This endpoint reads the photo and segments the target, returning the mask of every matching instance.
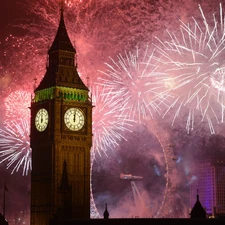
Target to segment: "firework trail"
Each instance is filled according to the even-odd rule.
[[[199,7],[202,18],[202,22],[197,22],[194,18],[192,23],[188,24],[181,22],[180,29],[180,33],[176,35],[168,31],[168,40],[164,42],[157,38],[159,43],[156,47],[159,54],[163,69],[167,75],[159,83],[166,85],[166,90],[160,94],[164,95],[165,94],[163,103],[167,106],[163,117],[167,116],[169,112],[174,113],[172,125],[181,113],[182,116],[182,111],[187,111],[186,124],[186,128],[189,133],[194,127],[196,115],[200,115],[200,121],[207,121],[211,134],[215,133],[214,127],[214,123],[220,123],[224,122],[224,76],[222,67],[224,67],[223,62],[225,51],[224,43],[225,41],[224,18],[222,9],[222,5],[220,5],[220,13],[213,15],[213,20],[209,24],[200,5]]]
[[[117,56],[117,60],[114,60],[110,57],[112,64],[106,63],[108,68],[106,72],[100,71],[106,77],[99,77],[99,85],[103,85],[105,94],[113,96],[117,99],[117,103],[123,111],[127,118],[140,122],[143,119],[149,118],[149,117],[153,118],[155,113],[160,114],[160,109],[158,105],[160,101],[158,91],[160,87],[156,85],[151,85],[150,89],[148,85],[154,83],[156,79],[159,79],[159,77],[164,76],[163,73],[157,72],[157,59],[154,58],[154,51],[149,54],[148,45],[144,52],[137,48],[134,54],[130,52],[129,53],[125,52],[125,56],[119,55]]]
[[[123,117],[120,106],[118,103],[116,98],[110,95],[102,94],[105,91],[98,86],[94,87],[96,88],[92,88],[92,99],[94,107],[93,110],[93,137],[94,135],[93,142],[92,151],[94,155],[98,153],[100,155],[103,153],[107,155],[107,150],[112,149],[117,146],[122,139],[125,140],[127,139],[123,135],[124,132],[131,132],[131,129],[133,121],[124,117]]]
[[[0,163],[6,162],[7,164],[7,169],[11,169],[11,173],[12,175],[14,172],[18,172],[21,168],[22,170],[22,174],[26,176],[31,169],[31,150],[29,141],[30,139],[29,135],[30,127],[29,123],[25,120],[19,120],[21,121],[17,120],[16,122],[12,121],[5,124],[4,129],[0,129]]]

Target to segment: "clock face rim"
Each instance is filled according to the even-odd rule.
[[[49,118],[48,113],[48,111],[44,108],[39,109],[36,113],[35,120],[35,126],[38,131],[41,132],[45,131],[48,125]],[[40,116],[42,115],[43,117],[41,118],[45,120],[42,122],[40,120]],[[40,123],[42,123],[44,124],[40,125]],[[44,111],[44,115],[43,113]]]
[[[82,109],[76,107],[72,107],[68,109],[67,109],[64,114],[64,123],[69,130],[72,131],[79,131],[84,127],[85,123],[85,115]],[[74,118],[79,122],[73,122]],[[74,114],[75,111],[75,116]],[[77,113],[78,111],[78,115]]]

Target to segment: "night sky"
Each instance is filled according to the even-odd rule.
[[[71,41],[76,46],[78,62],[78,70],[84,82],[89,78],[91,89],[109,91],[104,85],[109,84],[114,95],[118,97],[121,108],[125,105],[130,109],[129,113],[117,108],[113,111],[111,107],[115,101],[113,96],[109,96],[111,104],[106,104],[104,96],[97,97],[94,119],[98,121],[103,121],[106,129],[114,139],[109,145],[99,145],[95,142],[94,149],[96,156],[93,166],[93,195],[98,209],[101,216],[106,201],[113,217],[135,216],[136,210],[132,193],[130,183],[119,179],[120,173],[130,173],[144,177],[137,185],[140,189],[141,195],[146,201],[147,208],[140,212],[142,216],[155,217],[162,203],[166,184],[166,165],[165,150],[172,151],[171,156],[166,155],[171,167],[170,176],[174,188],[172,193],[174,197],[169,206],[174,211],[172,216],[187,217],[190,209],[189,202],[189,187],[196,173],[196,166],[195,159],[213,156],[223,157],[225,149],[223,114],[221,117],[221,105],[216,101],[210,99],[218,89],[217,84],[221,85],[221,75],[216,73],[217,69],[224,67],[225,50],[221,47],[222,51],[213,58],[213,54],[216,50],[210,41],[211,51],[206,47],[198,49],[201,54],[189,54],[197,51],[193,41],[189,44],[190,39],[182,39],[187,30],[194,31],[194,25],[196,21],[204,33],[206,25],[201,9],[212,33],[214,25],[213,12],[219,22],[220,1],[202,0],[176,1],[156,0],[103,0],[99,1],[89,0],[72,0],[67,2],[65,10],[65,21]],[[58,26],[59,16],[59,6],[56,0],[41,0],[37,1],[21,0],[10,0],[1,2],[0,13],[0,100],[1,104],[0,115],[0,160],[4,159],[4,151],[3,144],[10,134],[4,138],[3,131],[16,129],[13,124],[20,123],[23,118],[29,120],[29,102],[24,102],[25,96],[29,98],[34,88],[34,77],[40,82],[45,72],[47,51],[55,35]],[[164,90],[159,84],[154,71],[160,74],[166,74],[170,76],[179,76],[180,68],[184,69],[182,73],[190,72],[196,76],[200,74],[216,74],[213,78],[215,82],[214,88],[206,89],[213,95],[208,95],[210,106],[208,110],[206,103],[200,105],[208,114],[203,118],[196,104],[197,98],[192,104],[182,107],[172,127],[171,125],[182,98],[188,96],[189,90],[195,85],[178,88],[173,87],[173,83],[161,76],[166,88],[172,88],[170,94],[174,99],[179,96],[178,102],[164,117],[152,106],[147,106],[141,100],[148,102],[154,98],[157,105]],[[2,178],[0,184],[0,198],[3,198],[3,187],[4,181],[10,191],[6,193],[6,216],[10,223],[29,224],[30,170],[27,175],[23,175],[22,166],[11,175],[14,165],[6,169],[8,161],[0,163],[0,173]],[[151,65],[146,74],[154,74],[141,80],[140,71],[144,71],[147,60],[146,51],[148,56],[156,52],[155,58],[151,58]],[[95,132],[94,137],[104,140],[103,124],[94,123]],[[190,114],[192,108],[195,126],[187,133],[186,120]],[[180,53],[171,43],[178,39],[179,44],[193,50]],[[132,122],[128,121],[124,123],[120,121],[115,128],[116,120],[120,112],[126,114]],[[29,133],[16,136],[18,142],[22,140],[23,144],[29,142]],[[118,90],[126,90],[131,96],[127,102]],[[166,111],[171,103],[169,94],[167,102],[158,108]],[[178,60],[183,67],[175,67],[179,64],[168,63],[167,59]],[[220,95],[224,98],[225,88],[223,82]],[[215,32],[212,36],[217,40],[222,37]],[[193,35],[200,41],[200,30]],[[166,203],[163,213],[167,214],[168,205]],[[212,121],[214,133],[208,128]],[[223,0],[223,13],[224,17],[225,2]],[[16,145],[16,140],[8,145]],[[196,84],[199,79],[193,79]],[[138,110],[139,102],[142,108]],[[102,108],[109,111],[102,112]],[[120,135],[114,137],[115,132]],[[159,85],[155,90],[155,84]]]
[[[24,12],[22,9],[22,8],[18,2],[24,2],[22,1],[10,0],[8,1],[3,1],[1,4],[0,13],[1,11],[0,29],[0,39],[1,41],[5,39],[6,36],[10,34],[11,30],[12,32],[13,30],[11,27],[12,24],[18,23],[19,20],[24,17]]]

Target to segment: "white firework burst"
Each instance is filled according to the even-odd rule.
[[[29,135],[30,129],[29,131],[30,128],[28,120],[19,120],[21,121],[6,123],[3,129],[0,129],[0,163],[4,163],[5,161],[7,169],[11,169],[11,173],[17,172],[22,169],[22,175],[28,175],[28,173],[31,169],[31,151],[29,139],[30,139]]]
[[[92,98],[94,107],[93,110],[93,145],[92,147],[93,157],[97,152],[100,156],[102,153],[107,154],[107,150],[112,149],[118,145],[121,140],[126,140],[125,135],[124,137],[124,132],[131,132],[130,128],[131,128],[133,121],[124,117],[121,113],[121,109],[117,102],[116,98],[115,98],[110,95],[102,95],[102,89],[97,86],[92,89]]]
[[[201,7],[199,7],[203,21],[197,22],[194,18],[191,24],[180,23],[180,33],[176,34],[167,31],[168,35],[168,41],[162,41],[156,37],[159,43],[156,45],[159,59],[162,64],[160,69],[165,73],[165,76],[159,81],[160,85],[164,85],[165,91],[161,92],[160,96],[164,98],[163,103],[167,105],[163,117],[173,112],[174,113],[172,125],[182,112],[180,111],[188,111],[186,119],[186,128],[188,132],[194,128],[195,120],[195,116],[199,114],[201,122],[207,120],[211,133],[215,133],[213,122],[220,123],[224,121],[224,107],[221,100],[224,99],[224,74],[218,76],[218,70],[221,72],[220,68],[223,67],[225,52],[225,29],[224,18],[222,9],[222,5],[220,5],[220,12],[213,15],[213,20],[208,23]]]
[[[120,54],[117,56],[117,60],[113,60],[110,56],[111,64],[107,63],[106,64],[108,68],[106,72],[104,71],[99,71],[106,76],[104,77],[99,77],[100,85],[104,86],[104,91],[106,95],[112,95],[116,99],[117,103],[122,110],[123,108],[123,114],[128,118],[139,122],[143,119],[149,118],[149,117],[153,118],[155,113],[160,113],[160,109],[158,103],[160,95],[158,95],[159,86],[155,85],[157,77],[161,77],[164,74],[157,72],[158,64],[158,60],[154,56],[154,50],[149,53],[149,49],[147,45],[145,51],[141,51],[138,47],[134,53],[130,52],[125,52],[125,57]]]

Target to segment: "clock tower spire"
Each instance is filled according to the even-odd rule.
[[[64,21],[64,7],[62,1],[59,24],[57,32],[52,44],[48,51],[48,64],[46,72],[42,80],[35,90],[31,105],[31,131],[30,140],[32,151],[31,195],[31,225],[48,225],[53,218],[58,218],[57,213],[67,210],[61,207],[70,207],[70,212],[65,219],[86,219],[90,218],[90,152],[92,144],[92,103],[89,97],[89,91],[78,74],[77,68],[76,51],[71,42]],[[63,183],[69,184],[68,188],[62,190],[62,178],[66,178]]]
[[[61,9],[61,13],[59,25],[55,38],[48,52],[48,65],[46,73],[43,79],[37,88],[36,91],[45,89],[54,86],[62,86],[74,88],[78,88],[82,90],[88,90],[79,76],[77,70],[77,66],[76,51],[71,42],[65,25],[63,10],[64,12],[63,0],[62,2]]]

